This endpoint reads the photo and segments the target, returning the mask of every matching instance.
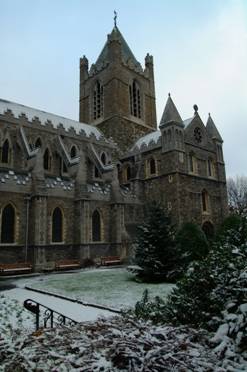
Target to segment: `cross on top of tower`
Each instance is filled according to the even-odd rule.
[[[114,9],[114,27],[117,27],[117,13]]]

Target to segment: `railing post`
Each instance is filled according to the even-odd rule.
[[[39,323],[40,309],[39,304],[37,304],[36,319],[36,331],[40,330],[39,329]]]

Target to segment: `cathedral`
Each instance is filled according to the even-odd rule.
[[[89,259],[97,263],[102,256],[117,256],[127,260],[132,254],[131,248],[137,225],[143,221],[143,212],[146,204],[155,200],[161,203],[177,227],[189,221],[199,224],[208,236],[212,235],[227,214],[227,199],[225,169],[222,146],[223,141],[211,116],[205,125],[198,112],[198,107],[194,105],[191,119],[182,119],[169,93],[158,128],[156,120],[155,88],[153,58],[147,53],[143,67],[136,59],[115,23],[96,62],[90,66],[85,55],[80,59],[79,122],[30,107],[0,99],[0,263],[7,264],[22,262],[31,262],[34,271],[53,270],[57,261],[67,259],[83,261]]]

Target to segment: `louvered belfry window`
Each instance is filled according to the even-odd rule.
[[[103,116],[103,87],[98,80],[95,84],[93,94],[93,114],[94,120],[95,120]]]
[[[131,115],[132,115],[138,118],[141,118],[141,96],[140,89],[139,85],[135,79],[132,84],[129,87],[130,108]]]

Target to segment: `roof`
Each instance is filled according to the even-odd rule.
[[[117,40],[119,41],[121,45],[122,57],[124,61],[124,62],[128,62],[131,59],[135,66],[140,66],[140,64],[136,59],[124,38],[117,26],[114,26],[114,27],[111,33],[108,37],[108,39],[103,48],[95,64],[96,66],[98,65],[102,65],[108,62],[108,46],[109,40]]]
[[[96,139],[100,139],[103,135],[96,127],[83,123],[79,122],[60,116],[40,110],[36,109],[16,103],[0,99],[0,114],[4,115],[10,109],[15,118],[19,118],[23,114],[25,114],[29,121],[32,122],[32,120],[38,119],[41,123],[41,125],[45,125],[49,120],[54,128],[58,128],[58,126],[62,124],[65,130],[67,131],[72,127],[78,135],[83,130],[88,138],[91,135],[95,135]]]
[[[183,121],[184,126],[185,128],[191,123],[194,118],[195,117],[190,117],[192,118],[189,118]]]
[[[160,123],[160,126],[163,126],[169,123],[173,122],[182,125],[183,122],[181,117],[170,95],[171,94],[169,94],[165,107]]]
[[[219,133],[213,120],[211,117],[210,113],[208,119],[206,126],[206,129],[211,138],[214,138],[220,141],[221,142],[223,142],[221,135]]]
[[[149,146],[152,142],[157,145],[159,138],[160,140],[161,134],[160,130],[158,130],[153,132],[152,132],[138,139],[136,143],[134,145],[131,150],[132,152],[135,148],[142,149],[140,148],[144,145]]]

